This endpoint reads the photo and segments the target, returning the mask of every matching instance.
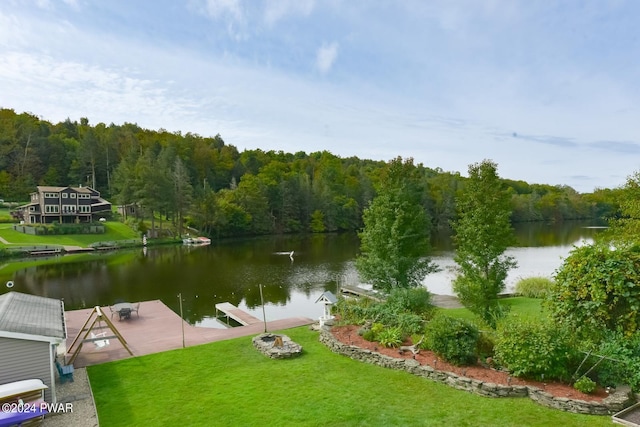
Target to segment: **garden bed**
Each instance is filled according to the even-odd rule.
[[[399,353],[398,349],[382,347],[378,342],[365,341],[357,332],[360,326],[350,325],[333,327],[332,332],[335,337],[344,344],[352,345],[392,357],[399,358],[414,359],[422,365],[426,365],[438,370],[454,373],[458,375],[491,383],[506,385],[520,385],[536,387],[554,396],[587,401],[601,401],[609,396],[605,389],[599,387],[593,394],[586,394],[577,390],[570,385],[558,382],[542,382],[511,377],[508,372],[495,369],[488,366],[477,365],[469,366],[455,366],[445,361],[430,351],[422,350],[415,356],[410,352]],[[412,345],[409,340],[402,345]]]
[[[417,354],[407,351],[401,353],[398,349],[382,347],[379,343],[367,341],[357,334],[358,326],[350,325],[330,328],[325,327],[320,329],[320,341],[335,352],[359,361],[397,370],[402,370],[438,382],[446,384],[457,389],[488,397],[527,397],[540,405],[569,412],[593,415],[612,415],[635,403],[635,397],[628,386],[621,386],[610,394],[600,388],[592,394],[585,394],[576,390],[570,385],[557,382],[540,382],[511,377],[508,372],[481,365],[467,366],[455,366],[446,362],[430,351],[422,350]],[[410,341],[404,345],[412,345]]]

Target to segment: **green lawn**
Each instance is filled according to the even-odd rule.
[[[13,224],[0,224],[0,237],[9,242],[9,246],[0,242],[0,247],[22,246],[29,245],[65,245],[87,247],[93,243],[104,241],[111,241],[135,239],[140,237],[137,233],[125,224],[115,221],[104,222],[107,231],[103,234],[84,234],[40,236],[42,235],[31,235],[15,231],[11,228]]]
[[[539,318],[543,312],[542,299],[529,298],[523,297],[513,297],[509,298],[500,299],[500,303],[510,308],[510,313],[516,313],[520,316],[525,317]],[[477,320],[478,318],[466,308],[457,308],[453,309],[444,309],[448,315],[459,318],[469,320]]]
[[[611,417],[598,417],[572,414],[543,407],[525,398],[510,398],[498,399],[481,397],[399,371],[395,371],[363,363],[332,353],[318,341],[318,333],[303,327],[285,331],[295,341],[303,345],[305,351],[301,357],[289,360],[271,360],[253,348],[250,336],[89,367],[88,371],[98,411],[100,425],[104,427],[137,425],[164,426],[184,425],[193,426],[237,425],[250,426],[474,426],[611,426]]]

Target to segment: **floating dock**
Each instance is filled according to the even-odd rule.
[[[340,293],[344,295],[350,296],[367,297],[377,301],[381,301],[381,297],[373,291],[358,287],[359,286],[345,285],[340,286]]]
[[[242,310],[228,302],[221,303],[215,304],[216,314],[218,318],[218,312],[222,312],[225,317],[232,319],[237,322],[243,326],[246,326],[258,323],[262,323],[263,321]]]

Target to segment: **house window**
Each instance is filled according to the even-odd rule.
[[[67,198],[68,196],[68,194],[66,193],[62,193],[62,198]]]
[[[75,213],[76,211],[76,206],[74,205],[62,205],[63,213]]]
[[[91,211],[91,207],[87,205],[82,205],[78,207],[80,213],[90,213]]]
[[[47,198],[59,198],[59,193],[44,193],[44,197]]]
[[[90,195],[88,194],[78,194],[78,198],[81,199],[89,199],[90,197]]]
[[[45,213],[58,213],[59,211],[59,206],[57,205],[45,205]]]
[[[76,193],[70,193],[70,198],[76,198]]]

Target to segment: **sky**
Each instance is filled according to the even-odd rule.
[[[640,2],[633,0],[566,0],[560,1],[490,0],[4,0],[0,2],[0,107],[33,114],[52,123],[88,117],[90,125],[136,123],[143,128],[221,137],[236,148],[308,153],[326,150],[338,156],[387,161],[400,155],[434,169],[467,174],[468,166],[488,158],[497,163],[500,177],[540,184],[567,185],[580,192],[619,187],[640,168],[640,31],[637,24]]]

